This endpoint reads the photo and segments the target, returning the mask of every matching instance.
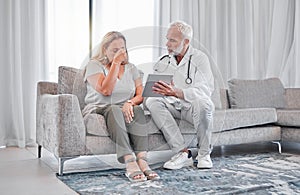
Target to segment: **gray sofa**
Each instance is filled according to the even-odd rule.
[[[272,141],[278,143],[280,153],[280,141],[300,142],[300,89],[284,89],[279,79],[274,78],[263,80],[239,80],[235,79],[228,81],[228,89],[221,89],[216,91],[218,94],[214,100],[217,106],[214,116],[214,121],[210,128],[212,132],[212,144],[215,146]],[[66,67],[59,67],[59,76],[58,83],[40,81],[37,85],[36,139],[38,146],[38,157],[41,158],[41,151],[42,147],[54,154],[57,158],[59,162],[59,174],[63,174],[63,166],[65,161],[72,158],[84,155],[115,154],[115,145],[108,135],[103,116],[96,114],[90,114],[83,117],[81,111],[84,107],[84,99],[86,92],[86,86],[82,79],[83,71],[74,68]],[[160,131],[153,122],[149,113],[145,112],[150,129],[149,136],[149,150],[153,151],[164,150],[168,150],[169,148]],[[191,124],[185,121],[177,121],[186,140],[192,148],[197,146],[196,136]]]

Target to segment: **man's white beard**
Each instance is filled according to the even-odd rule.
[[[181,44],[174,50],[169,54],[171,55],[177,55],[181,53],[184,47],[184,40],[182,40]]]

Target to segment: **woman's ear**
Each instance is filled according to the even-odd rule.
[[[107,55],[107,51],[104,47],[103,49],[103,53],[106,57]]]

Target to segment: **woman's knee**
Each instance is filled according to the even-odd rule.
[[[144,114],[144,111],[141,106],[133,106],[133,109],[134,113],[140,113]]]
[[[108,109],[108,112],[115,114],[122,114],[122,110],[120,106],[116,105],[110,105]]]
[[[116,105],[113,105],[109,106],[109,107],[107,111],[106,118],[107,123],[114,124],[112,123],[116,123],[120,126],[123,126],[124,120],[124,118],[122,110],[120,106]]]

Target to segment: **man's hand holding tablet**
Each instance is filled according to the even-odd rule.
[[[173,75],[152,74],[151,74],[149,74],[144,88],[142,96],[145,97],[162,97],[166,95],[171,95],[171,84],[173,76]]]

